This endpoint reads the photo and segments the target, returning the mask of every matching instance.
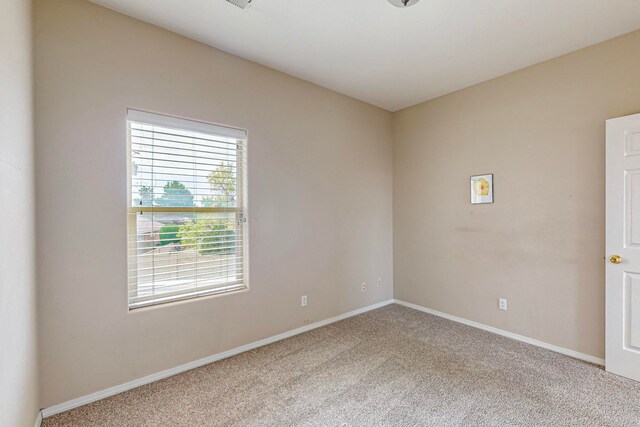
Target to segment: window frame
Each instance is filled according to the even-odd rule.
[[[127,175],[127,240],[127,304],[129,312],[144,308],[212,296],[217,296],[249,291],[249,246],[247,180],[247,160],[248,130],[157,113],[147,112],[135,109],[127,109],[126,121]],[[138,282],[130,283],[133,271],[138,272],[137,267],[131,268],[138,263],[138,256],[131,257],[132,244],[136,245],[134,249],[137,255],[138,239],[130,240],[132,231],[137,237],[137,215],[146,213],[187,213],[196,215],[200,213],[235,213],[236,225],[242,229],[242,279],[232,280],[222,285],[216,285],[193,291],[182,290],[147,296],[131,297],[132,288],[137,292]],[[131,122],[173,128],[185,131],[191,131],[236,139],[236,198],[238,207],[205,207],[193,206],[187,207],[133,206],[132,200],[133,172]]]

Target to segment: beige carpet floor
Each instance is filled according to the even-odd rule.
[[[397,305],[392,305],[224,360],[46,419],[42,426],[414,426],[640,426],[640,384],[605,372],[599,367],[555,353]]]

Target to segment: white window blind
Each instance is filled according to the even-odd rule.
[[[246,132],[242,130],[132,110],[128,110],[129,167],[128,252],[128,303],[130,309],[184,299],[240,290],[247,288],[247,237],[245,175],[246,153]]]

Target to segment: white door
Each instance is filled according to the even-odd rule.
[[[640,381],[640,114],[608,120],[606,124],[606,363],[607,371]]]

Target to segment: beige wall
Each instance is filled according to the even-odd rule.
[[[636,32],[404,110],[394,115],[394,292],[396,298],[591,355],[604,358],[604,127],[606,119],[640,112],[640,32]],[[469,175],[495,173],[495,205],[469,205]],[[509,311],[497,310],[497,297],[509,298]]]
[[[2,227],[2,241],[0,251],[0,426],[33,426],[38,411],[37,380],[35,275],[33,169],[31,35],[31,2],[24,0],[3,0],[1,4],[0,23],[0,183],[0,223]]]
[[[37,0],[35,15],[36,137],[38,250],[42,404],[48,406],[125,382],[392,297],[392,114],[83,1],[77,0]],[[128,312],[126,294],[126,167],[125,114],[127,106],[241,127],[249,130],[249,196],[251,259],[251,288],[249,292]],[[372,283],[381,276],[384,287],[370,286],[365,294],[358,288],[362,279]],[[309,307],[300,308],[300,296],[309,295]]]

